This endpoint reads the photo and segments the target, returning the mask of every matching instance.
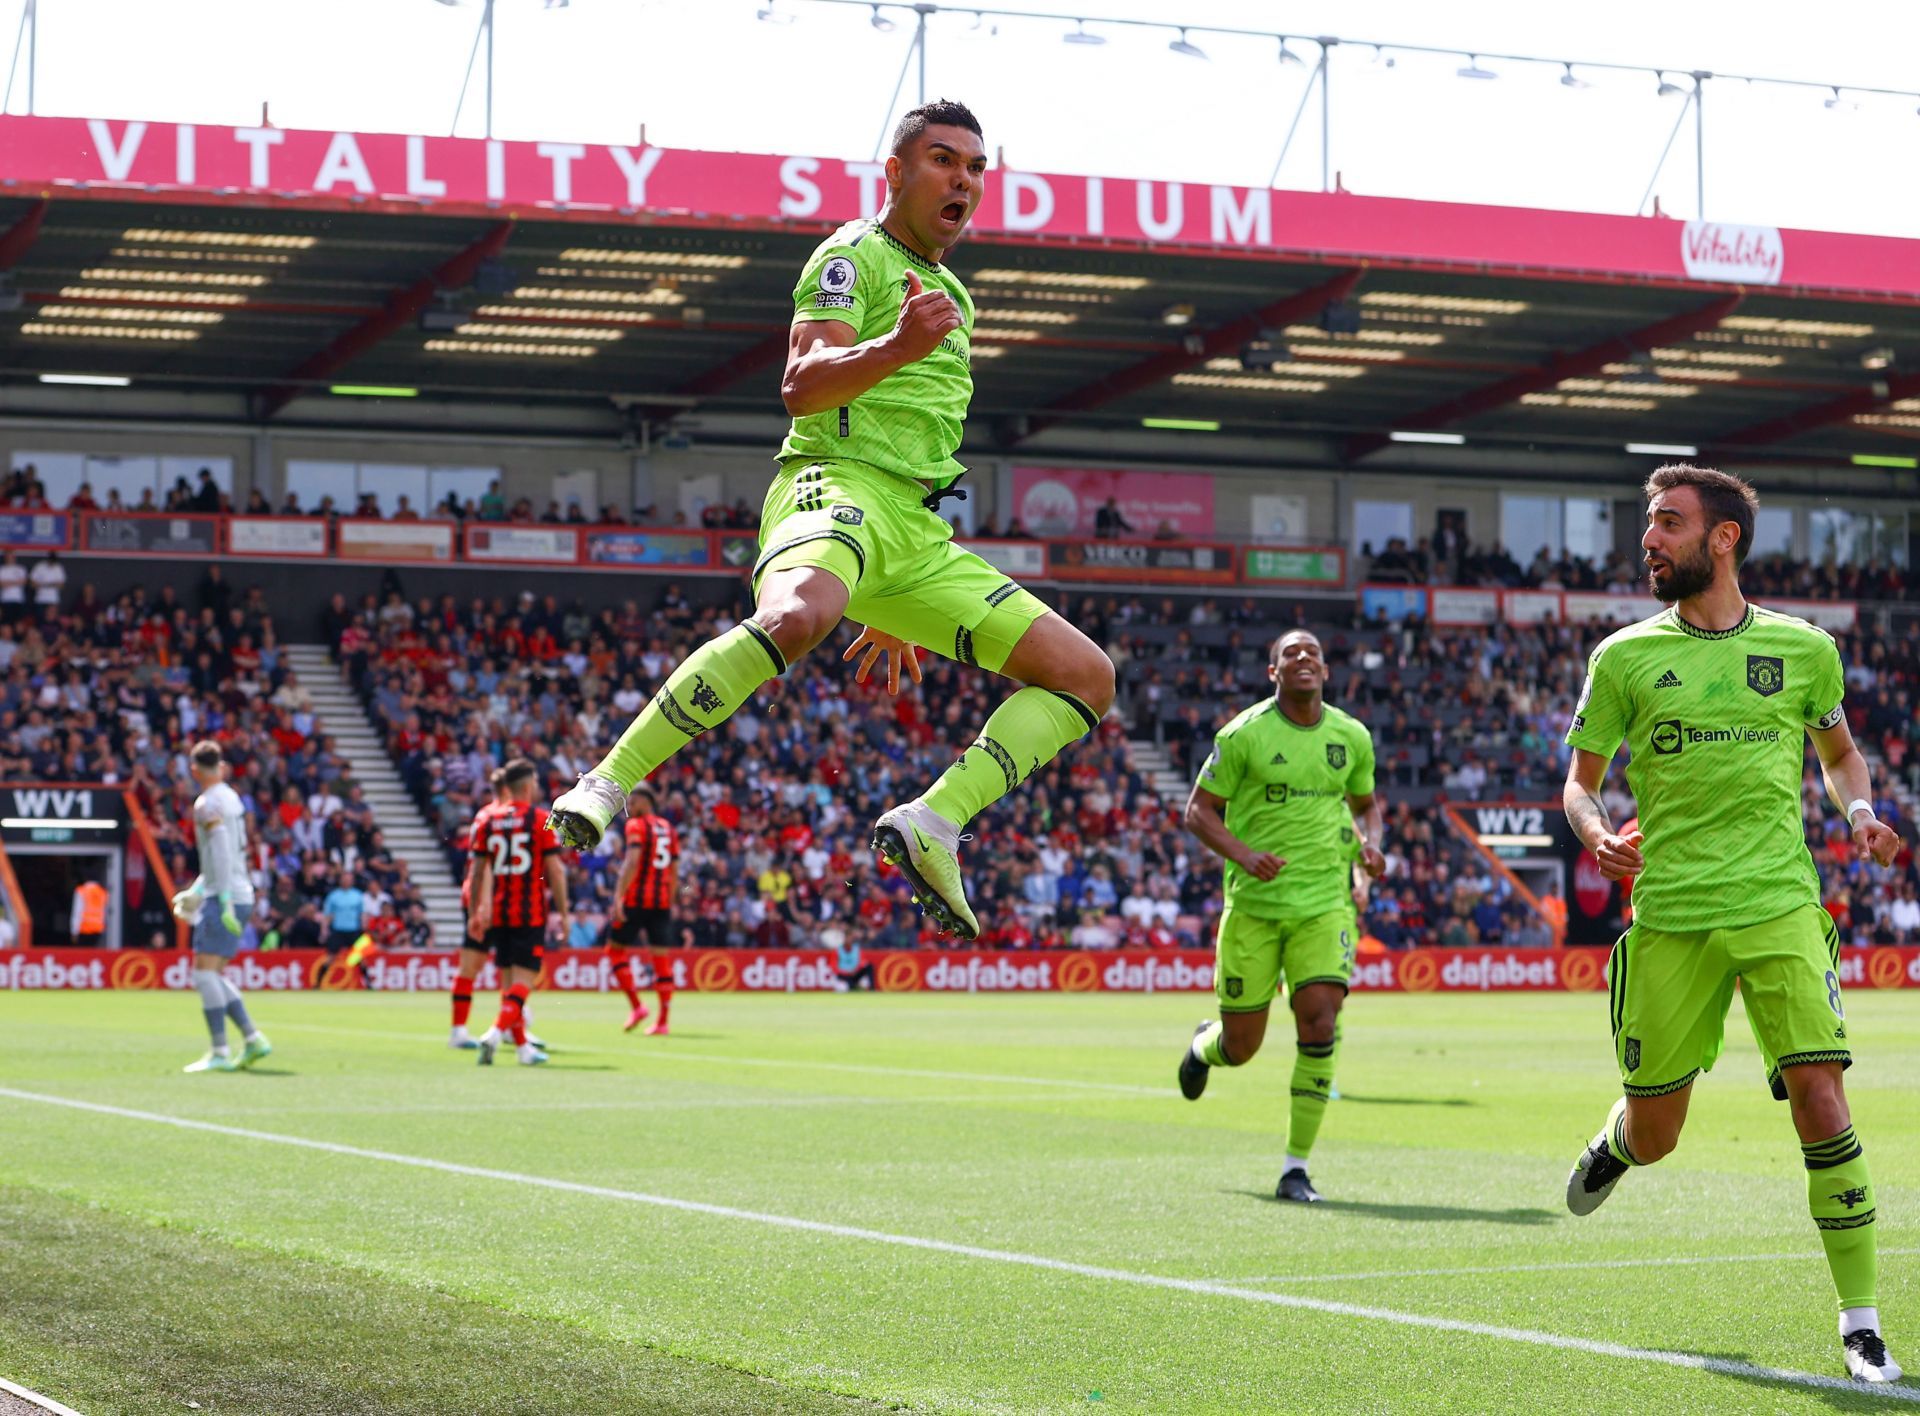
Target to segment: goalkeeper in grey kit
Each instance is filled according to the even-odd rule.
[[[192,809],[200,874],[170,901],[174,917],[192,925],[193,976],[211,1041],[209,1053],[183,1069],[189,1073],[238,1071],[271,1054],[271,1044],[254,1024],[238,989],[224,975],[225,967],[237,954],[247,918],[252,913],[256,895],[246,861],[248,835],[245,808],[238,793],[226,782],[227,768],[220,744],[209,740],[196,743],[189,755],[190,772],[200,790]],[[228,1041],[228,1022],[240,1029],[244,1045],[236,1058]]]

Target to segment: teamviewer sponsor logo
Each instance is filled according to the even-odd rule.
[[[1650,744],[1657,755],[1674,755],[1681,752],[1685,734],[1681,721],[1677,719],[1660,721],[1656,723],[1650,736]]]

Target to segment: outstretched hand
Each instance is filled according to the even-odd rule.
[[[903,662],[914,684],[922,683],[922,673],[915,645],[867,625],[843,655],[843,660],[850,661],[864,652],[856,672],[856,682],[864,684],[877,659],[884,655],[888,656],[887,673],[887,692],[897,696],[900,684],[900,672]]]

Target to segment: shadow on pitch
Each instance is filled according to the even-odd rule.
[[[1779,1399],[1790,1392],[1795,1396],[1819,1401],[1833,1410],[1843,1412],[1885,1412],[1892,1403],[1884,1393],[1898,1392],[1909,1400],[1916,1387],[1910,1382],[1903,1381],[1890,1387],[1867,1386],[1814,1388],[1795,1383],[1770,1379],[1762,1375],[1709,1369],[1704,1374],[1762,1389]],[[1674,1348],[1668,1349],[1691,1357],[1761,1366],[1768,1365],[1745,1353],[1710,1352]]]
[[[1335,1100],[1342,1102],[1396,1106],[1470,1107],[1479,1106],[1478,1102],[1465,1098],[1445,1098],[1354,1095],[1342,1092]]]
[[[1424,1204],[1395,1204],[1349,1200],[1323,1199],[1317,1209],[1401,1222],[1438,1222],[1457,1221],[1536,1226],[1554,1223],[1558,1217],[1554,1211],[1535,1208],[1487,1209]],[[1271,1190],[1231,1190],[1222,1193],[1245,1195],[1270,1204],[1283,1204]]]

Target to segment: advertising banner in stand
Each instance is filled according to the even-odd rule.
[[[1162,543],[1098,540],[1052,541],[1047,544],[1048,577],[1067,580],[1229,585],[1236,584],[1235,547],[1225,544]]]
[[[620,566],[660,566],[691,569],[712,568],[712,539],[705,532],[675,532],[620,529],[593,529],[585,532],[586,558],[590,564]]]
[[[62,550],[69,546],[72,521],[69,513],[45,511],[0,511],[0,545],[21,549]]]
[[[434,521],[386,522],[359,520],[342,520],[337,524],[338,554],[343,559],[386,561],[452,561],[455,529],[451,523]]]
[[[1213,988],[1213,954],[1188,950],[1052,951],[917,951],[868,952],[881,992],[991,993],[1205,993]],[[1350,983],[1355,992],[1427,992],[1604,991],[1606,954],[1602,949],[1429,948],[1359,957]],[[192,989],[191,955],[184,951],[65,949],[0,950],[0,990]],[[840,987],[834,954],[825,950],[675,950],[658,956],[679,989],[700,992],[826,992]],[[357,991],[364,986],[356,972],[338,963],[323,975],[324,954],[316,949],[241,953],[228,973],[242,991]],[[377,952],[368,962],[366,984],[374,991],[439,993],[451,989],[457,969],[456,950]],[[1920,947],[1843,948],[1840,981],[1847,988],[1920,988]],[[539,987],[553,991],[617,993],[611,964],[604,950],[560,950],[548,954]],[[499,978],[490,962],[476,981],[482,992],[497,988]]]
[[[215,515],[82,512],[80,524],[85,549],[95,553],[127,553],[147,555],[189,555],[209,558],[220,550],[221,518]]]
[[[1436,589],[1431,592],[1431,621],[1439,626],[1488,625],[1496,623],[1500,616],[1499,591],[1468,589]]]
[[[579,532],[573,528],[545,526],[468,525],[464,531],[466,557],[470,560],[527,563],[573,564],[579,556]]]
[[[1284,549],[1255,547],[1246,550],[1244,577],[1250,583],[1282,584],[1336,588],[1345,581],[1345,557],[1342,549],[1329,547]]]
[[[1093,536],[1098,532],[1097,511],[1111,498],[1130,529],[1126,534],[1142,538],[1153,536],[1165,525],[1181,536],[1206,537],[1215,533],[1214,483],[1204,475],[1174,473],[1016,466],[1012,469],[1014,513],[1029,533],[1044,536]]]
[[[1047,548],[1043,543],[969,539],[962,542],[965,548],[977,554],[991,566],[1014,578],[1029,580],[1044,577],[1047,571]]]
[[[1364,618],[1369,622],[1383,620],[1394,622],[1410,619],[1425,619],[1427,611],[1427,593],[1424,589],[1410,586],[1369,584],[1360,587],[1360,607]]]
[[[236,556],[260,556],[322,558],[328,555],[327,524],[325,518],[253,517],[237,516],[229,519],[229,553]]]

